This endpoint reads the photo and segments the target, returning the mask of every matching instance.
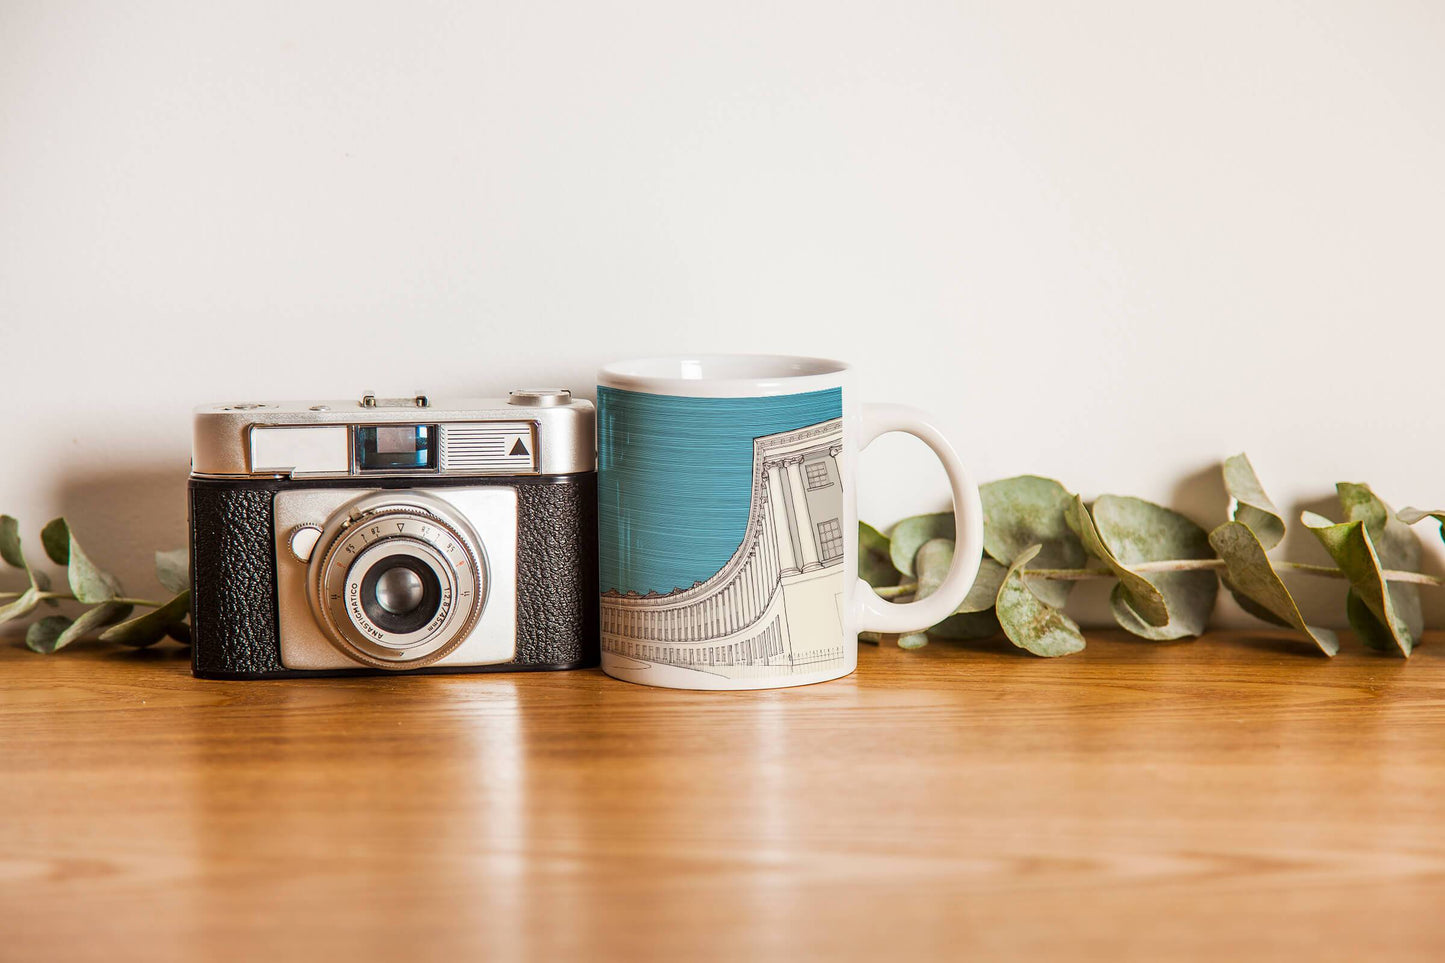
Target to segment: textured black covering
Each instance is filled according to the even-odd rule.
[[[269,480],[219,480],[192,478],[190,484],[192,582],[193,672],[198,676],[220,678],[361,674],[408,674],[363,668],[324,673],[289,671],[281,665],[277,629],[273,505],[274,493],[282,488],[357,487],[354,479],[283,483]],[[467,479],[456,486],[507,485],[518,492],[518,653],[513,663],[470,667],[430,667],[409,672],[420,673],[570,668],[596,665],[599,661],[597,522],[597,474],[495,479]],[[375,487],[443,487],[447,481],[422,486],[400,480]]]
[[[255,674],[284,671],[279,655],[273,524],[273,490],[203,483],[193,480],[190,485],[190,543],[192,578],[192,663],[195,674]]]

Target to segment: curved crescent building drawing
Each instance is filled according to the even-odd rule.
[[[604,593],[601,600],[602,648],[614,657],[634,662],[638,671],[660,664],[733,678],[772,677],[792,671],[815,672],[841,662],[844,533],[842,478],[837,460],[842,450],[842,419],[831,420],[754,439],[751,503],[744,536],[737,550],[715,575],[691,587],[666,594]]]

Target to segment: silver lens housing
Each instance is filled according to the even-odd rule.
[[[308,566],[309,598],[313,614],[334,646],[348,657],[370,667],[397,670],[423,667],[442,659],[465,640],[484,610],[488,583],[485,553],[469,523],[447,503],[420,491],[379,491],[346,503],[327,520]],[[362,597],[364,582],[373,568],[401,556],[431,572],[439,586],[440,598],[430,620],[412,632],[389,631],[368,614]]]

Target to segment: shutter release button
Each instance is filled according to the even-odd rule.
[[[571,392],[566,389],[522,389],[510,391],[508,401],[509,405],[543,407],[562,406],[571,403]]]

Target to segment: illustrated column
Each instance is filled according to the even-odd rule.
[[[778,552],[780,570],[783,575],[796,574],[799,570],[788,522],[785,500],[787,496],[781,468],[776,462],[767,467],[768,511],[772,518]]]
[[[803,459],[799,456],[787,460],[787,473],[795,510],[795,521],[798,533],[804,572],[818,570],[821,566],[816,533],[807,504],[806,489],[803,481],[801,464]]]

